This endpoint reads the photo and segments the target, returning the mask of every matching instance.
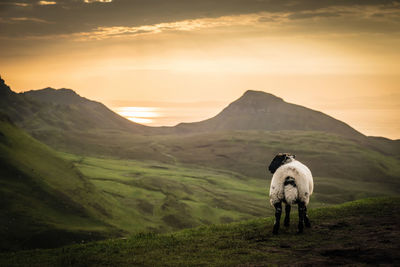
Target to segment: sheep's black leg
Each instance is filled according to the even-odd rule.
[[[304,225],[303,225],[305,210],[305,206],[304,202],[302,202],[298,203],[299,222],[298,225],[298,233],[302,233],[303,231]]]
[[[284,226],[288,227],[290,223],[290,217],[291,205],[287,204],[286,203],[285,209],[285,213]]]
[[[274,204],[275,210],[275,221],[273,229],[273,234],[278,234],[278,233],[280,226],[280,221],[282,210],[282,206],[281,202]]]
[[[304,206],[304,218],[305,226],[308,228],[312,227],[311,226],[309,219],[307,215],[307,208],[308,207]]]

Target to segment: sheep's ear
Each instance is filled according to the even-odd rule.
[[[296,157],[297,156],[293,154],[293,158],[295,159]]]
[[[274,159],[270,164],[268,168],[268,169],[272,174],[275,173],[276,169],[277,169],[276,165],[276,161]]]
[[[271,173],[273,174],[282,164],[286,158],[286,155],[280,154],[276,155],[270,164],[268,168]]]

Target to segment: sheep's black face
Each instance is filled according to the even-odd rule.
[[[295,157],[295,155],[292,155],[288,153],[278,153],[280,154],[276,155],[270,164],[268,170],[273,174],[280,166],[284,164],[290,159],[294,159]]]

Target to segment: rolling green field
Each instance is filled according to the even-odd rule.
[[[114,138],[109,134],[102,137],[107,143],[83,134],[80,142],[88,142],[81,154],[58,152],[39,142],[14,125],[4,117],[0,122],[1,203],[2,215],[1,250],[15,250],[23,248],[51,247],[112,237],[120,237],[136,233],[162,233],[204,225],[233,222],[272,215],[273,211],[268,202],[268,190],[271,174],[266,172],[266,166],[277,151],[291,151],[314,171],[315,191],[311,199],[310,208],[330,205],[367,197],[391,195],[399,195],[399,163],[397,159],[364,147],[356,142],[338,136],[314,132],[270,132],[254,131],[162,136],[124,135]],[[72,151],[78,147],[71,145]]]
[[[176,135],[137,135],[114,131],[105,132],[101,131],[83,132],[78,136],[65,134],[64,142],[59,142],[57,138],[52,139],[52,135],[40,137],[48,144],[58,150],[80,155],[108,157],[120,159],[132,159],[142,161],[156,161],[171,164],[178,163],[188,165],[227,170],[239,173],[246,176],[262,179],[266,176],[266,166],[276,154],[283,151],[296,154],[298,159],[309,166],[315,176],[330,177],[363,181],[385,181],[389,183],[400,177],[400,160],[394,156],[381,153],[358,141],[327,133],[304,131],[252,131],[237,131]]]
[[[179,169],[178,166],[188,169],[196,169],[195,173],[199,174],[205,170],[212,170],[216,172],[227,174],[232,181],[243,181],[250,186],[255,183],[267,193],[271,174],[265,170],[270,161],[277,152],[288,151],[297,155],[297,159],[309,166],[313,173],[315,182],[315,190],[311,204],[317,206],[340,203],[366,197],[389,195],[398,195],[400,191],[399,187],[400,179],[400,160],[367,147],[353,140],[349,140],[339,136],[316,132],[299,132],[293,131],[275,132],[253,131],[236,131],[232,132],[202,134],[155,136],[118,135],[118,138],[111,136],[98,139],[85,139],[85,135],[81,136],[86,144],[84,151],[77,148],[71,150],[75,153],[87,154],[86,159],[101,156],[104,160],[111,158],[128,162],[158,162],[165,165],[169,171],[173,172]],[[209,190],[214,190],[217,186],[209,185]],[[149,168],[148,172],[155,172]],[[217,181],[219,175],[215,174]],[[184,181],[179,178],[178,182]],[[100,141],[104,139],[106,143]],[[239,182],[238,187],[242,187]]]
[[[250,177],[237,173],[224,170],[201,168],[190,165],[161,163],[150,161],[141,161],[122,159],[99,158],[79,156],[71,154],[59,153],[64,159],[72,161],[77,168],[95,185],[97,189],[105,193],[114,206],[113,220],[108,222],[129,232],[142,231],[164,232],[184,228],[213,223],[223,223],[270,215],[274,212],[268,201],[269,186],[271,175],[265,172],[265,177],[259,178]],[[396,195],[395,189],[391,192],[388,185],[377,181],[364,181],[315,176],[315,192],[309,207],[320,207],[367,197],[390,195]]]
[[[400,261],[398,250],[400,243],[400,198],[381,198],[360,200],[326,208],[311,209],[309,213],[312,225],[312,229],[306,229],[304,234],[296,235],[296,214],[292,213],[292,222],[290,228],[283,228],[279,235],[275,236],[271,233],[273,218],[262,218],[236,223],[215,225],[185,230],[179,232],[166,234],[140,234],[124,239],[112,239],[104,241],[65,247],[57,249],[24,251],[14,253],[0,254],[0,265],[9,266],[152,266],[224,266],[305,265],[310,264],[323,265],[375,265],[379,264],[398,265]]]
[[[85,157],[62,153],[62,157],[71,161],[107,198],[113,204],[112,219],[108,222],[129,232],[146,231],[163,232],[206,224],[217,223],[223,223],[257,217],[272,213],[267,207],[267,181],[248,177],[228,171],[193,167],[189,168],[184,166],[131,160],[122,160],[102,158]]]

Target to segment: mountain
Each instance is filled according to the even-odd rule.
[[[215,117],[200,122],[190,123],[181,123],[176,126],[178,131],[187,132],[206,132],[219,131],[242,130],[263,130],[272,131],[289,130],[312,131],[319,131],[336,134],[347,137],[354,138],[359,138],[364,136],[348,125],[321,112],[297,105],[288,103],[282,99],[271,94],[260,91],[254,91],[250,90],[245,92],[243,96],[233,102]]]
[[[1,211],[0,222],[0,250],[40,247],[52,247],[85,240],[95,240],[109,236],[110,232],[117,232],[115,228],[101,221],[109,218],[111,208],[106,205],[106,201],[92,183],[84,177],[80,171],[69,162],[62,159],[51,149],[35,140],[13,124],[7,116],[0,114],[0,207]]]
[[[336,134],[351,138],[363,138],[364,136],[346,124],[327,115],[298,105],[287,103],[282,99],[271,94],[259,91],[246,91],[242,97],[235,101],[214,117],[200,122],[188,123],[181,123],[174,127],[147,127],[130,121],[116,114],[100,103],[83,98],[70,89],[59,89],[47,88],[39,90],[33,90],[18,94],[12,92],[8,86],[0,78],[0,94],[7,95],[0,102],[3,102],[0,109],[11,117],[14,122],[42,141],[48,142],[48,138],[53,138],[55,134],[49,132],[66,131],[79,132],[118,131],[141,134],[163,134],[207,132],[241,130],[257,130],[276,131],[285,130],[318,131]]]
[[[393,156],[400,160],[400,140],[393,140],[376,137],[366,137],[348,125],[323,113],[297,105],[288,103],[274,95],[259,91],[248,91],[214,117],[200,122],[188,123],[181,123],[174,127],[148,127],[130,121],[116,114],[100,103],[83,98],[70,89],[57,89],[47,88],[40,90],[33,90],[18,94],[13,92],[0,78],[0,111],[5,113],[19,126],[39,140],[54,148],[75,153],[116,155],[131,158],[150,158],[157,159],[164,158],[163,154],[154,154],[158,150],[143,151],[142,147],[135,151],[129,148],[136,145],[145,136],[161,135],[174,137],[175,135],[225,133],[232,131],[269,131],[273,132],[286,131],[320,132],[338,135],[352,140],[356,140],[360,145],[389,156]]]
[[[0,78],[0,94],[2,97],[0,100],[0,111],[6,114],[19,126],[26,130],[34,136],[42,140],[46,140],[50,135],[55,136],[73,133],[78,136],[81,131],[87,132],[94,131],[122,131],[130,133],[144,133],[149,127],[134,123],[118,115],[99,102],[89,100],[80,96],[70,89],[57,89],[49,88],[21,93],[15,93],[5,84],[4,80]]]

